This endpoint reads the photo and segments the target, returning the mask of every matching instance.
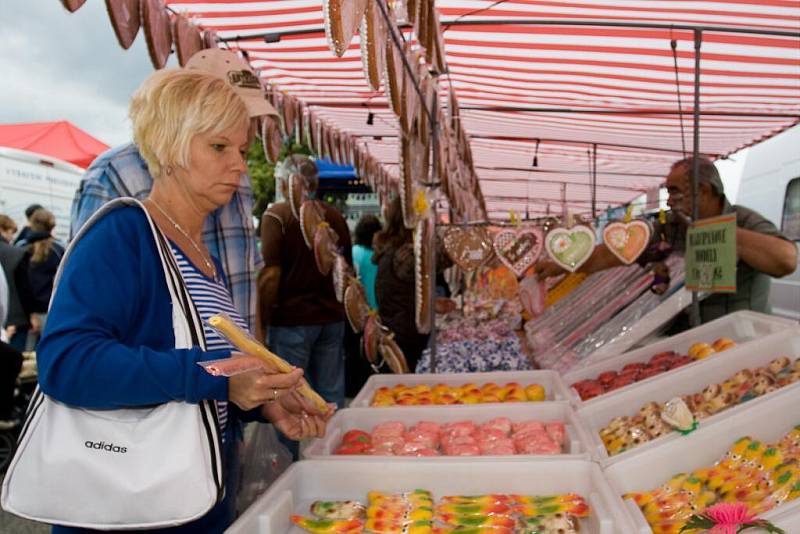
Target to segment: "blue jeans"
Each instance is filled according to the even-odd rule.
[[[344,321],[333,323],[285,327],[277,326],[269,326],[268,345],[271,350],[293,365],[304,369],[305,377],[313,388],[328,402],[336,403],[339,408],[344,407],[345,391]]]

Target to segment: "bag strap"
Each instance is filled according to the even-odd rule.
[[[71,253],[80,240],[96,222],[115,209],[127,206],[135,206],[141,209],[145,215],[152,233],[173,307],[181,312],[180,320],[173,314],[173,329],[176,341],[176,348],[187,348],[195,345],[206,351],[207,345],[202,320],[186,287],[174,254],[164,234],[157,226],[147,210],[139,200],[129,197],[123,197],[112,200],[104,205],[89,218],[72,240],[65,252],[56,274],[53,286],[53,295],[56,295],[56,288]],[[215,400],[202,400],[199,405],[201,416],[211,452],[210,462],[219,500],[223,498],[224,482],[222,456],[222,440],[217,406]]]

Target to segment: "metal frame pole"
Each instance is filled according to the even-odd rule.
[[[433,242],[429,244],[432,248],[432,262],[429,273],[430,279],[430,305],[431,328],[429,340],[430,354],[430,370],[434,375],[437,370],[437,346],[436,323],[436,296],[437,252],[436,248],[437,240],[436,236],[437,216],[436,201],[434,200],[432,207],[433,232],[431,238]],[[438,87],[430,109],[429,118],[431,134],[431,149],[433,153],[431,159],[432,166],[431,177],[432,188],[434,192],[439,182],[438,170],[439,149],[439,127],[437,118],[439,101]],[[438,79],[439,73],[434,73],[433,78],[435,83]]]
[[[596,200],[597,178],[597,143],[593,143],[592,148],[592,162],[591,177],[592,181],[591,186],[591,207],[592,219],[596,220]]]
[[[783,30],[771,30],[756,28],[744,28],[719,26],[693,25],[665,23],[630,22],[619,21],[597,20],[592,21],[563,19],[534,19],[533,18],[486,18],[465,19],[440,22],[443,32],[453,26],[515,25],[524,26],[585,26],[639,28],[659,29],[663,30],[708,31],[723,33],[744,34],[783,37],[800,37],[800,32]],[[237,35],[225,38],[218,37],[218,41],[224,43],[237,41],[262,39],[268,43],[279,42],[282,37],[295,36],[320,33],[324,32],[324,26],[309,28],[272,32],[258,32],[247,35]],[[397,24],[400,30],[412,28],[409,23]]]
[[[700,65],[701,57],[700,53],[702,41],[702,29],[694,29],[694,47],[695,55],[694,78],[694,115],[693,148],[693,162],[691,180],[692,212],[692,222],[697,221],[699,217],[698,193],[699,189],[699,145],[700,141],[699,137],[700,115]],[[693,328],[700,324],[700,312],[699,301],[697,291],[692,291],[692,300],[690,318],[690,323]]]

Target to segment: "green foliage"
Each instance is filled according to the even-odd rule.
[[[248,150],[247,161],[251,178],[254,197],[254,204],[253,215],[259,219],[270,203],[275,200],[275,178],[274,174],[275,166],[266,159],[261,139],[255,138]],[[278,155],[280,160],[291,154],[298,154],[313,155],[311,150],[306,144],[290,143],[285,140]]]

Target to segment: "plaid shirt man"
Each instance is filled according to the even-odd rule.
[[[234,304],[254,333],[256,323],[256,277],[264,262],[256,246],[256,238],[252,220],[253,199],[249,176],[243,174],[240,186],[227,205],[210,214],[206,221],[202,237],[211,254],[221,261]],[[131,143],[112,149],[99,156],[88,169],[77,191],[72,205],[70,239],[74,236],[83,224],[106,202],[119,197],[131,197],[141,200],[147,197],[152,187],[153,180],[136,146]]]

